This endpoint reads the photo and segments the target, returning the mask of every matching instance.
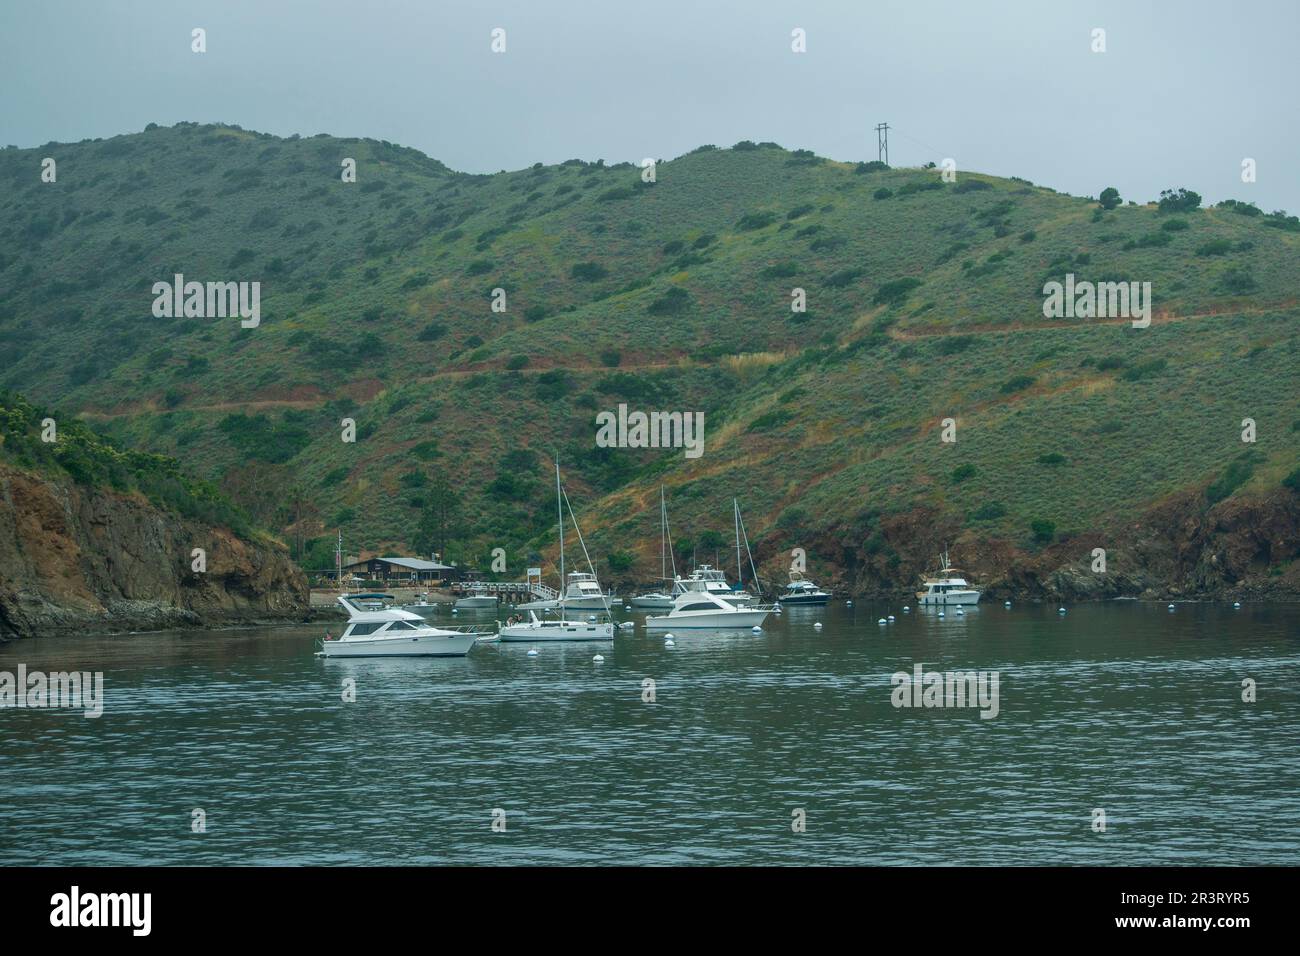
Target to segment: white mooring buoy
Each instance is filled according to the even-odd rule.
[[[821,622],[815,622],[813,626],[815,630],[821,630],[823,626]]]
[[[761,633],[762,629],[760,626],[756,625],[752,627],[752,633]]]
[[[536,657],[539,653],[536,648],[532,648],[527,652],[527,656],[532,657]]]
[[[664,644],[665,647],[675,647],[675,642],[670,635],[665,639]]]
[[[1234,602],[1233,605],[1234,609],[1240,609],[1241,605],[1240,602]]]
[[[597,654],[593,657],[593,663],[603,663],[605,659],[604,659],[603,655]]]

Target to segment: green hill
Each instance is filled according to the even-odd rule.
[[[667,484],[673,524],[684,541],[730,534],[730,497],[739,497],[764,570],[777,578],[788,548],[805,547],[813,571],[861,590],[906,586],[941,546],[1006,588],[1090,593],[1296,586],[1296,537],[1223,542],[1219,532],[1256,506],[1284,529],[1296,495],[1284,482],[1300,459],[1299,338],[1300,219],[1240,203],[1178,210],[1179,200],[1111,208],[1014,179],[840,163],[766,143],[704,148],[658,165],[653,184],[635,166],[579,162],[473,177],[391,143],[323,136],[287,140],[230,127],[183,125],[104,140],[0,152],[0,385],[81,413],[88,424],[217,482],[256,519],[304,542],[306,566],[327,566],[336,525],[353,547],[428,550],[446,537],[427,514],[454,497],[448,554],[480,563],[490,547],[506,547],[513,570],[552,543],[548,463],[558,453],[592,548],[629,579],[658,573],[657,486]],[[705,454],[595,448],[593,416],[623,402],[637,409],[705,412]],[[1148,329],[1124,319],[1045,319],[1043,285],[1072,273],[1078,280],[1151,282],[1155,316]],[[152,285],[178,273],[197,281],[261,281],[261,325],[246,330],[236,318],[155,318]],[[1099,591],[1070,577],[1097,545],[1123,556]],[[40,182],[42,157],[57,159],[57,183]],[[1216,548],[1235,549],[1232,568],[1211,567]],[[340,181],[343,159],[357,160],[357,182]],[[341,441],[341,419],[356,420],[357,442]],[[1259,440],[1242,443],[1242,419],[1254,419]],[[957,442],[939,440],[944,418],[955,419]],[[791,311],[793,288],[806,290],[807,312]],[[506,312],[491,309],[496,288],[505,290]]]

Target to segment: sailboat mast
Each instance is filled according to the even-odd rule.
[[[557,457],[556,464],[557,512],[559,531],[560,561],[560,579],[559,583],[560,595],[560,603],[562,607],[566,587],[565,576],[564,541],[564,527],[562,507],[560,476],[560,470]]]
[[[737,499],[733,498],[733,517],[735,525],[735,540],[737,564],[738,586],[743,585],[743,573],[740,556],[740,529],[738,503]]]
[[[661,580],[665,579],[666,573],[666,508],[664,496],[664,490],[661,483]]]

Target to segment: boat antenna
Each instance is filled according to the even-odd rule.
[[[585,545],[576,517],[566,493],[562,493],[564,502],[568,506],[577,536],[588,564],[590,572],[595,580],[605,608],[606,614],[612,618],[608,597],[600,586],[597,573]]]

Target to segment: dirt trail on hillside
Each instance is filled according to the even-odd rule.
[[[1019,332],[1060,331],[1099,325],[1129,325],[1133,321],[1128,318],[1099,318],[1049,324],[1054,320],[1044,319],[1043,324],[1019,322],[1008,324],[985,324],[956,327],[948,326],[929,326],[906,329],[890,328],[889,333],[893,339],[904,341],[936,337],[975,334],[1010,334]],[[1295,298],[1271,305],[1253,308],[1225,308],[1201,312],[1182,314],[1164,311],[1154,313],[1150,324],[1157,325],[1223,316],[1242,315],[1255,315],[1294,308],[1300,301]]]

